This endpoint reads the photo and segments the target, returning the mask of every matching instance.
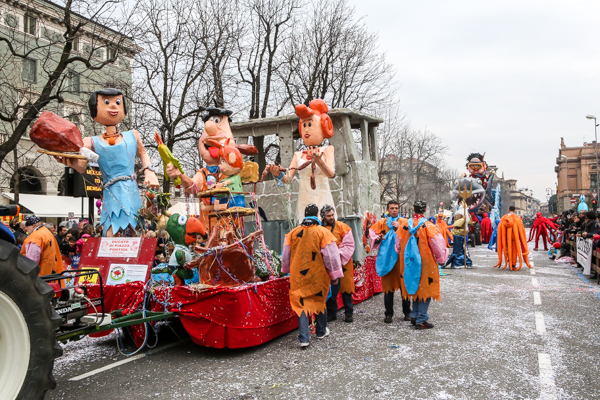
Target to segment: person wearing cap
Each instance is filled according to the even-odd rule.
[[[320,211],[322,226],[331,231],[335,238],[340,254],[340,259],[344,276],[336,283],[331,285],[331,297],[326,301],[327,307],[328,321],[335,321],[338,307],[337,298],[339,292],[341,291],[345,314],[345,322],[353,322],[353,302],[352,295],[355,291],[354,278],[354,268],[352,258],[355,248],[355,243],[352,230],[348,225],[335,219],[335,215],[333,207],[329,205],[325,205]]]
[[[399,256],[398,263],[400,270],[402,298],[406,300],[412,300],[411,323],[418,329],[429,329],[435,327],[428,320],[428,308],[431,300],[440,300],[439,264],[443,264],[448,256],[449,251],[446,246],[444,238],[437,227],[424,217],[426,210],[426,201],[416,201],[413,206],[414,213],[412,218],[401,222],[397,232],[396,250]]]
[[[46,228],[38,217],[34,216],[29,216],[26,220],[26,230],[28,234],[21,249],[21,254],[33,261],[40,266],[40,276],[46,275],[63,272],[62,259],[59,247],[57,242],[51,231]]]
[[[299,133],[308,150],[295,152],[289,167],[285,173],[281,172],[279,166],[272,164],[268,167],[270,172],[279,183],[290,183],[297,170],[299,177],[299,186],[296,212],[298,221],[302,221],[304,217],[304,210],[307,205],[313,203],[320,208],[327,204],[331,205],[335,208],[328,180],[335,176],[335,168],[334,147],[330,145],[323,146],[324,140],[332,137],[334,133],[332,122],[328,114],[328,107],[323,99],[315,99],[310,102],[308,108],[305,104],[296,105],[295,110],[299,119]],[[313,173],[311,166],[305,167],[314,160],[316,168]]]
[[[300,347],[308,347],[310,338],[308,317],[314,314],[316,321],[316,334],[318,339],[328,337],[326,299],[330,289],[330,283],[344,276],[342,268],[340,254],[335,237],[330,231],[322,226],[318,217],[319,209],[315,204],[308,204],[305,209],[305,217],[300,225],[288,233],[285,237],[282,255],[282,272],[290,274],[290,288],[289,292],[291,307],[298,316]]]

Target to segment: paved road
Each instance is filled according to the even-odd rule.
[[[562,399],[585,399],[600,398],[600,384],[597,377],[600,366],[600,286],[582,280],[571,266],[552,263],[544,252],[533,252],[534,272],[526,268],[516,272],[492,268],[498,257],[483,247],[472,250],[475,269],[446,270],[452,275],[442,277],[442,301],[430,305],[430,320],[436,328],[418,332],[397,317],[392,324],[383,324],[383,296],[379,295],[357,306],[354,323],[348,324],[341,321],[330,324],[331,337],[321,341],[313,339],[307,351],[297,348],[297,332],[292,332],[260,347],[242,350],[217,350],[203,348],[187,342],[177,344],[179,340],[169,328],[161,330],[159,346],[177,345],[77,381],[68,379],[124,359],[116,350],[115,337],[96,339],[89,338],[66,345],[64,357],[56,362],[55,375],[59,387],[48,395],[48,399],[215,399]]]

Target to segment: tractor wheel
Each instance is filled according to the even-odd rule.
[[[56,383],[52,376],[54,360],[62,354],[62,348],[57,344],[55,330],[61,323],[61,319],[51,306],[51,300],[55,294],[50,286],[38,278],[39,266],[19,253],[18,248],[0,239],[0,399],[43,399],[47,391],[56,388]]]

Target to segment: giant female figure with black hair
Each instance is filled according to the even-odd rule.
[[[145,182],[151,187],[158,187],[158,180],[151,166],[151,161],[146,151],[139,134],[135,129],[120,133],[118,126],[126,116],[127,112],[124,96],[120,90],[109,88],[92,93],[88,102],[90,114],[94,120],[106,128],[104,134],[93,137],[87,137],[83,139],[84,147],[91,149],[99,155],[98,163],[103,176],[103,199],[101,219],[105,234],[110,237],[121,231],[125,233],[130,229],[135,229],[138,224],[138,211],[142,205],[134,169],[136,155],[141,159]],[[58,161],[82,173],[87,169],[87,160],[56,157]]]

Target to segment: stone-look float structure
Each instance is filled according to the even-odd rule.
[[[377,126],[384,121],[379,118],[356,110],[345,109],[331,109],[328,113],[333,122],[334,134],[328,144],[335,146],[335,177],[329,181],[339,220],[343,220],[352,227],[357,247],[353,258],[359,262],[363,260],[365,255],[362,245],[362,219],[367,211],[375,212],[377,216],[382,211],[379,204],[380,192],[378,177]],[[296,150],[294,141],[298,138],[298,118],[295,114],[232,123],[231,127],[236,143],[246,144],[249,137],[278,135],[281,166],[288,167]],[[285,211],[283,202],[287,200],[280,192],[286,193],[287,187],[278,188],[275,180],[270,180],[257,184],[256,192],[258,203],[267,213],[271,230],[278,230],[281,241],[287,227],[288,218],[295,219],[296,200],[298,193],[298,182],[295,177],[291,185],[291,204],[289,204],[290,215]],[[361,129],[361,153],[354,140],[352,129]],[[270,249],[281,250],[276,238],[267,238]]]

